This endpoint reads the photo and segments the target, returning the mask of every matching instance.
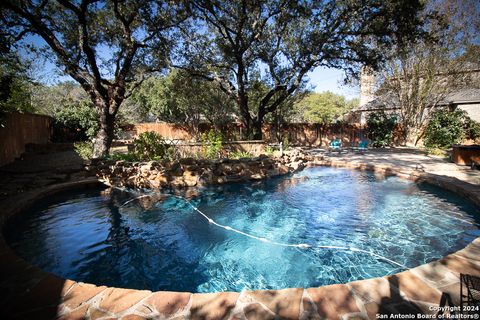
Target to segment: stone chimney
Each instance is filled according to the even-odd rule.
[[[366,104],[371,101],[375,98],[374,96],[375,78],[374,72],[371,67],[365,66],[363,66],[361,70],[360,81],[360,103],[359,107],[360,107]]]

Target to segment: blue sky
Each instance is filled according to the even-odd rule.
[[[340,70],[336,69],[330,69],[322,67],[318,67],[308,74],[310,80],[310,84],[314,87],[315,92],[331,91],[331,92],[342,95],[349,99],[359,98],[359,88],[355,87],[345,86],[343,83],[344,76],[344,72]]]

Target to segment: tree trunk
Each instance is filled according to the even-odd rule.
[[[111,146],[114,134],[114,124],[115,116],[110,114],[107,108],[102,108],[100,112],[101,113],[99,119],[100,124],[100,128],[94,140],[93,150],[93,154],[92,158],[97,159],[105,157],[109,155],[109,151]]]
[[[253,123],[253,139],[256,140],[262,140],[263,136],[262,129],[262,125],[263,119],[258,119],[258,116]]]
[[[245,130],[244,137],[242,137],[250,140],[253,134],[252,127],[252,119],[249,112],[248,99],[245,93],[241,92],[239,92],[237,99],[237,104],[243,119],[243,123],[245,127]]]
[[[405,130],[405,145],[408,146],[416,146],[418,142],[417,137],[418,136],[418,132],[416,128],[408,127],[406,127]]]

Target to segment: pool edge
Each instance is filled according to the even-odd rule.
[[[375,319],[377,314],[395,313],[397,309],[434,314],[442,298],[447,294],[457,303],[460,287],[459,272],[480,276],[480,236],[464,248],[443,258],[394,275],[314,288],[293,288],[278,290],[263,290],[238,292],[200,293],[170,292],[126,289],[92,285],[61,278],[32,266],[18,256],[8,247],[3,236],[3,230],[7,218],[24,210],[40,199],[56,192],[103,183],[95,178],[58,184],[16,195],[1,203],[0,214],[0,225],[2,232],[0,239],[0,287],[4,293],[0,303],[0,315],[16,315],[20,318],[60,318],[65,319],[113,317],[148,318],[173,318],[180,317],[196,319],[247,319],[258,318],[262,319],[279,317],[293,319],[347,318],[352,317]],[[393,175],[419,182],[426,182],[447,189],[468,199],[480,208],[480,188],[476,186],[453,177],[442,176],[383,164],[375,165],[357,162],[318,159],[311,162],[312,166],[328,166],[373,171],[385,175]]]

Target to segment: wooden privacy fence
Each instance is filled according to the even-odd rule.
[[[355,125],[343,124],[322,125],[318,124],[291,123],[278,127],[271,125],[265,125],[262,129],[264,140],[271,142],[283,141],[286,138],[291,145],[307,146],[325,146],[335,139],[341,139],[344,146],[354,146],[358,144],[360,140],[366,138],[365,130]]]
[[[48,116],[25,113],[11,113],[6,115],[5,126],[0,128],[0,167],[12,161],[19,156],[25,151],[25,145],[30,143],[41,144],[48,143],[50,140],[52,132],[52,118]]]
[[[328,125],[297,123],[276,126],[267,124],[262,127],[263,139],[266,143],[276,143],[288,139],[288,143],[292,145],[307,146],[324,146],[334,139],[341,139],[345,146],[354,146],[362,139],[366,138],[365,130],[358,126],[346,124]],[[198,133],[205,132],[213,128],[207,124],[202,124],[198,129],[197,135],[185,126],[166,123],[140,123],[134,125],[128,129],[132,138],[146,131],[153,131],[158,133],[167,139],[182,140],[192,142],[198,140]],[[233,124],[222,128],[222,132],[228,141],[241,140],[241,128]]]

